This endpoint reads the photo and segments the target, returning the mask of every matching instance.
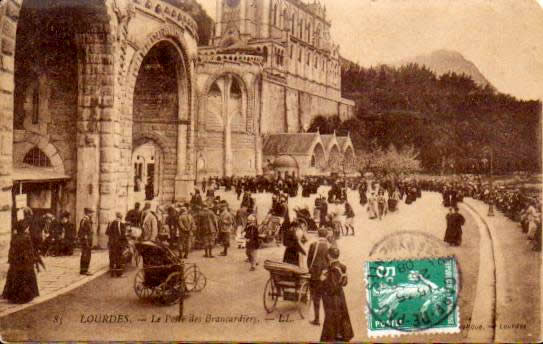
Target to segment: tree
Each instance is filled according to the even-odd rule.
[[[383,150],[374,139],[369,150],[364,151],[360,151],[357,153],[356,164],[360,173],[370,172],[375,173],[392,173],[396,175],[403,173],[408,173],[419,172],[421,169],[421,164],[419,158],[419,153],[413,145],[406,145],[398,150],[394,144],[390,144],[386,150]]]
[[[412,64],[398,67],[382,66],[364,68],[354,62],[344,61],[342,65],[342,94],[356,101],[356,117],[347,124],[343,122],[339,127],[329,121],[318,125],[322,132],[331,133],[334,127],[349,130],[355,149],[362,152],[366,166],[369,156],[375,162],[368,150],[373,137],[381,147],[388,147],[392,143],[398,148],[410,143],[420,153],[418,159],[425,170],[432,172],[442,171],[442,165],[455,165],[454,170],[458,172],[458,164],[478,158],[480,147],[486,144],[493,146],[496,158],[496,169],[504,172],[518,170],[541,171],[542,165],[541,142],[541,103],[537,101],[525,101],[497,91],[490,85],[477,85],[470,76],[451,72],[438,76],[425,67]]]
[[[308,130],[308,132],[319,132],[322,134],[331,134],[341,126],[342,122],[339,116],[335,116],[329,117],[321,115],[317,115],[312,121]]]
[[[375,173],[379,169],[380,161],[382,161],[385,152],[379,144],[376,138],[373,138],[366,149],[357,151],[355,155],[355,160],[354,164],[356,168],[362,175],[367,172]]]

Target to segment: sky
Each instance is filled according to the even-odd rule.
[[[511,94],[522,99],[543,99],[543,0],[319,0],[327,6],[328,17],[332,22],[332,37],[340,46],[342,56],[366,66],[392,62],[442,49],[455,50],[474,63],[485,76],[499,91]],[[215,0],[198,0],[210,15],[215,18]]]

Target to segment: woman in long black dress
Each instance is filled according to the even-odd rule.
[[[31,223],[32,211],[28,208],[24,210],[25,218],[17,223],[15,227],[15,233],[11,240],[8,259],[9,265],[6,281],[2,297],[14,303],[25,303],[29,302],[39,295],[35,267],[39,270],[38,264],[44,266],[38,253],[34,249],[30,235],[28,231]]]
[[[283,243],[286,248],[284,253],[283,262],[296,265],[301,266],[300,254],[307,255],[298,237],[297,232],[299,225],[298,221],[293,221],[285,234]]]
[[[346,266],[338,261],[339,255],[339,249],[335,247],[331,247],[328,251],[329,266],[327,271],[325,277],[321,277],[323,284],[322,296],[324,308],[325,316],[320,342],[333,342],[337,341],[346,342],[350,341],[354,336],[353,330],[347,306],[343,288],[347,283],[346,270]]]
[[[453,246],[460,246],[462,241],[462,227],[465,222],[465,218],[459,213],[459,209],[457,207],[453,208],[451,207],[449,212],[446,217],[447,223],[447,228],[445,234],[444,241]],[[454,209],[454,212],[451,210]]]

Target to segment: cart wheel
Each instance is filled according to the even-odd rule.
[[[180,277],[180,272],[176,272],[169,275],[167,279],[161,286],[161,292],[160,299],[161,303],[167,305],[171,305],[177,303],[183,297],[184,291],[184,287]]]
[[[150,298],[152,295],[154,290],[144,285],[144,272],[143,270],[139,270],[136,275],[134,279],[134,290],[137,296],[142,299]]]
[[[302,319],[306,319],[307,314],[310,308],[311,302],[309,290],[309,283],[305,281],[300,288],[298,295],[297,305],[298,311]]]
[[[197,273],[196,282],[193,289],[194,292],[199,292],[203,290],[207,284],[207,279],[205,275],[200,271],[198,269]]]
[[[188,266],[184,271],[184,276],[185,288],[187,292],[191,292],[194,291],[196,284],[197,286],[198,279],[198,275],[199,271],[196,265],[188,265]]]
[[[270,277],[266,284],[264,291],[263,299],[264,307],[267,312],[268,313],[272,313],[274,310],[276,306],[278,299],[279,296],[278,289],[275,284],[272,278]]]

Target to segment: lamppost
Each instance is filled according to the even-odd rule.
[[[485,164],[486,167],[487,162],[489,162],[489,207],[487,216],[489,217],[493,217],[494,215],[494,200],[493,179],[493,150],[490,146],[486,146],[483,151],[490,156],[490,159],[488,160],[486,158],[481,161]]]
[[[490,150],[490,174],[489,179],[490,195],[489,208],[488,213],[488,217],[493,217],[494,215],[494,201],[493,180],[493,151],[491,147]]]

